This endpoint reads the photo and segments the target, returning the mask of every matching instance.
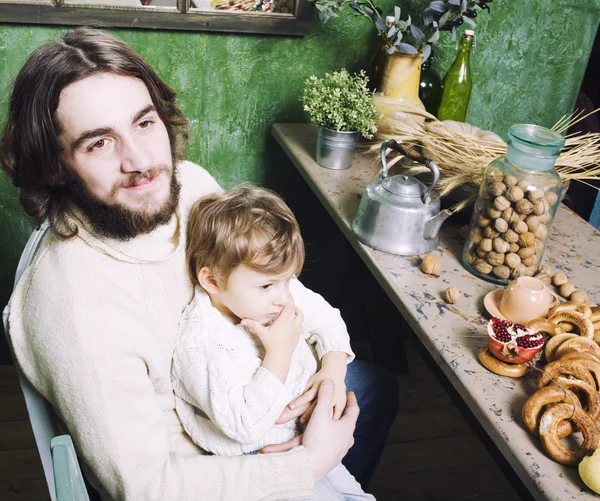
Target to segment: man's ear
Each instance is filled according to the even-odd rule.
[[[220,283],[216,275],[212,271],[209,267],[202,267],[196,276],[200,285],[207,293],[212,294],[216,294],[220,292],[222,288],[221,289]]]

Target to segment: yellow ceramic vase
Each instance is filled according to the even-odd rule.
[[[423,54],[401,54],[397,52],[389,54],[383,50],[383,58],[378,89],[380,95],[376,100],[381,112],[386,116],[401,119],[405,118],[408,113],[417,113],[424,112],[425,108],[418,96]]]

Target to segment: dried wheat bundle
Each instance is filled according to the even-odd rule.
[[[417,145],[422,147],[424,154],[435,161],[440,168],[441,176],[437,189],[441,198],[464,184],[480,185],[484,171],[491,161],[506,153],[506,145],[500,138],[486,135],[488,131],[482,131],[480,138],[448,126],[431,115],[421,111],[417,114],[411,113],[412,107],[407,107],[395,117],[385,117],[378,126],[379,130],[373,141],[365,143],[363,147],[373,153],[373,163],[379,162],[379,150],[382,140],[393,138],[406,145]],[[565,146],[556,163],[556,170],[564,181],[578,181],[591,185],[588,180],[600,180],[600,133],[595,133],[567,135]],[[552,129],[560,133],[589,116],[579,113],[562,117]],[[416,164],[407,169],[406,174],[413,175],[430,171],[426,167]],[[388,163],[390,167],[402,159],[401,155],[394,153],[388,156]],[[454,209],[459,210],[468,204],[470,200],[466,200]],[[423,117],[429,118],[424,122]]]

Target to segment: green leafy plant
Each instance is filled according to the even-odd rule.
[[[465,23],[475,28],[475,18],[482,9],[489,11],[489,4],[493,0],[422,0],[420,12],[415,23],[409,14],[405,20],[400,19],[402,12],[399,6],[394,7],[393,15],[384,16],[380,8],[375,5],[371,0],[310,0],[319,12],[320,20],[325,23],[331,19],[338,16],[346,7],[351,8],[355,15],[369,19],[375,27],[382,41],[382,46],[389,53],[396,51],[407,54],[415,54],[422,52],[425,60],[430,56],[431,46],[439,40],[440,30],[451,30],[455,39],[457,29]]]
[[[362,136],[369,139],[378,131],[375,122],[381,117],[373,101],[373,94],[367,87],[368,78],[363,71],[351,76],[347,70],[343,69],[339,72],[327,73],[322,79],[312,75],[306,80],[304,89],[301,99],[304,109],[310,116],[312,122],[331,130],[347,132],[359,131]]]

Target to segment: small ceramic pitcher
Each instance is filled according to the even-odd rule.
[[[524,325],[537,318],[546,317],[550,308],[555,301],[555,297],[542,281],[532,277],[519,277],[508,284],[502,296],[499,307],[500,312],[504,317],[513,322]]]

